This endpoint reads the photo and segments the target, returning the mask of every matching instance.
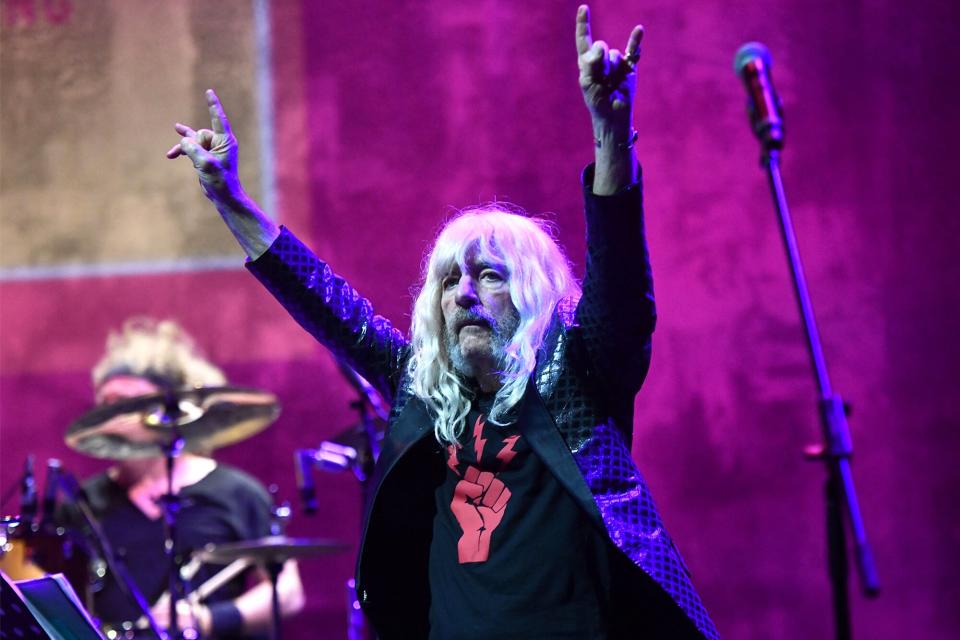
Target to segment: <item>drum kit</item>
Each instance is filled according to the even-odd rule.
[[[177,628],[177,600],[197,604],[252,565],[262,567],[270,577],[273,588],[272,609],[272,638],[280,638],[280,615],[277,580],[284,561],[341,552],[350,546],[339,541],[288,537],[282,533],[282,521],[289,518],[290,508],[276,510],[270,537],[207,546],[188,555],[178,554],[175,545],[179,500],[174,490],[173,475],[174,461],[182,452],[203,453],[246,439],[268,427],[279,416],[279,403],[272,393],[243,387],[206,387],[175,390],[131,398],[94,408],[70,424],[64,440],[71,449],[99,458],[114,460],[162,456],[166,459],[167,493],[157,501],[163,511],[165,555],[169,564],[169,583],[165,602],[169,603],[171,627],[163,630],[152,617],[150,606],[104,534],[75,478],[54,459],[49,464],[41,514],[38,518],[36,493],[33,487],[32,458],[28,458],[23,480],[24,506],[19,517],[0,520],[0,570],[14,580],[35,578],[58,572],[65,574],[85,606],[91,607],[97,583],[110,572],[142,613],[139,620],[103,630],[107,639],[151,637],[180,639],[192,636]],[[329,441],[318,450],[298,450],[313,452],[327,450],[354,454],[343,458],[344,469],[355,459],[366,467],[370,456],[359,443],[341,444]],[[53,515],[58,494],[80,514],[84,527],[64,527]],[[224,565],[220,571],[188,592],[184,587],[202,565]],[[300,464],[297,475],[311,471]],[[366,434],[370,420],[359,427]],[[320,467],[323,456],[312,458]]]

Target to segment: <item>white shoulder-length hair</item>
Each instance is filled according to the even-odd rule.
[[[498,391],[487,419],[494,424],[507,424],[512,421],[511,412],[520,401],[536,363],[536,355],[558,302],[565,297],[580,297],[580,288],[572,273],[570,263],[554,239],[554,229],[547,221],[529,217],[521,211],[497,203],[462,210],[443,227],[425,261],[421,288],[414,302],[411,329],[411,357],[407,365],[413,393],[425,403],[434,421],[435,436],[440,444],[454,444],[460,439],[473,395],[452,366],[446,344],[446,330],[441,307],[442,282],[456,264],[463,274],[468,271],[467,256],[475,251],[477,260],[504,265],[510,297],[519,317],[517,329],[506,345]]]

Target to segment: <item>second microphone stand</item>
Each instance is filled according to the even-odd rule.
[[[806,453],[809,459],[822,461],[828,470],[825,491],[828,555],[828,569],[832,590],[836,640],[851,640],[852,634],[848,587],[847,545],[844,514],[852,535],[856,562],[863,592],[869,597],[875,597],[880,591],[879,579],[857,499],[850,463],[853,448],[844,401],[832,388],[801,260],[798,246],[780,172],[780,149],[765,145],[762,163],[766,169],[789,262],[794,290],[800,309],[819,394],[819,408],[824,438],[823,444],[807,448]]]

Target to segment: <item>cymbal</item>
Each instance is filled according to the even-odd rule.
[[[288,559],[336,553],[346,550],[349,546],[341,541],[312,538],[295,538],[277,535],[242,542],[211,545],[193,554],[200,562],[211,564],[228,564],[240,558],[261,562],[282,562]]]
[[[255,389],[238,387],[197,387],[141,396],[95,407],[70,425],[65,436],[66,444],[75,450],[95,457],[116,460],[162,456],[178,436],[184,440],[184,452],[206,452],[243,440],[261,431],[275,421],[281,410],[275,394]]]

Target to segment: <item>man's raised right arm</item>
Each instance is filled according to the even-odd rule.
[[[407,340],[389,321],[375,314],[370,303],[288,231],[277,226],[242,189],[237,172],[237,142],[218,98],[212,90],[207,90],[206,97],[211,119],[211,129],[196,129],[177,123],[174,128],[183,138],[166,153],[168,158],[187,157],[191,159],[205,195],[211,200],[250,259],[246,266],[302,327],[375,386],[384,397],[392,399],[407,356]]]
[[[167,152],[167,158],[174,159],[180,156],[186,156],[192,161],[204,193],[213,203],[245,252],[253,260],[259,258],[273,243],[280,234],[279,228],[244,191],[240,183],[237,170],[238,144],[219,100],[213,90],[206,90],[206,97],[211,119],[211,128],[195,130],[185,124],[177,123],[174,128],[183,138]]]

